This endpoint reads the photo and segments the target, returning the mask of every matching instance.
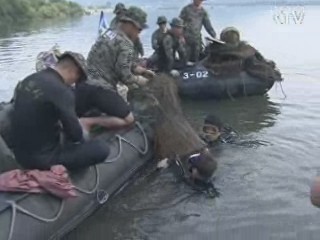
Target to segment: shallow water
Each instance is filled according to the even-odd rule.
[[[320,229],[320,213],[309,202],[309,187],[311,179],[318,173],[318,158],[320,151],[318,139],[320,135],[318,120],[320,116],[320,62],[319,55],[320,31],[318,25],[320,18],[320,7],[309,6],[304,9],[306,15],[302,24],[278,24],[273,20],[274,6],[254,7],[213,7],[209,5],[208,10],[218,31],[227,26],[234,25],[240,29],[243,37],[255,46],[267,57],[276,61],[285,77],[283,85],[287,97],[285,98],[278,84],[264,97],[255,97],[217,102],[210,101],[197,103],[185,101],[184,108],[189,118],[196,126],[200,125],[205,115],[209,113],[214,113],[239,132],[242,140],[251,144],[220,146],[215,152],[219,165],[215,178],[215,184],[221,194],[220,198],[212,199],[194,192],[189,188],[176,180],[170,172],[148,176],[148,169],[139,175],[132,184],[110,201],[108,205],[94,215],[66,238],[70,240],[77,239],[226,239],[256,240],[273,239],[319,239]],[[2,83],[0,89],[0,100],[7,101],[11,96],[15,83],[34,70],[36,54],[40,51],[46,50],[57,42],[63,49],[75,50],[87,54],[96,36],[98,16],[89,16],[78,20],[46,24],[33,27],[24,32],[4,33],[0,39],[0,71],[2,75]],[[146,6],[150,14],[149,22],[153,30],[156,16],[164,14],[172,18],[179,10],[173,2],[168,6],[157,0],[154,5]],[[147,30],[142,36],[146,49],[150,52],[149,38],[152,30]]]

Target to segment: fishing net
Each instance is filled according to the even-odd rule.
[[[212,42],[207,45],[205,54],[206,53],[207,57],[203,61],[204,65],[215,73],[215,75],[224,76],[234,75],[238,74],[242,71],[246,71],[250,75],[266,81],[282,81],[281,74],[273,61],[269,61],[264,58],[257,50],[245,42],[241,42],[237,45],[225,44],[223,45]]]
[[[156,77],[150,84],[149,88],[153,97],[156,101],[157,114],[155,115],[155,150],[157,157],[161,159],[166,157],[170,157],[176,154],[184,156],[197,151],[205,147],[205,143],[200,138],[197,133],[190,124],[185,117],[182,110],[179,99],[177,86],[175,80],[167,75],[163,74]]]

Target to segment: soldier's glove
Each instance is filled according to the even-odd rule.
[[[143,86],[147,84],[149,81],[149,79],[142,76],[136,76],[136,82],[139,86]]]
[[[170,71],[170,75],[173,77],[179,77],[180,75],[179,71],[174,69]]]

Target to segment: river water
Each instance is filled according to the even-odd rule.
[[[236,26],[241,30],[242,38],[247,40],[262,52],[266,57],[274,60],[282,71],[285,79],[283,86],[286,95],[286,99],[279,86],[275,86],[265,97],[255,97],[217,102],[210,101],[197,103],[191,102],[184,102],[185,111],[192,122],[199,126],[205,115],[211,113],[218,115],[240,133],[242,140],[252,143],[244,145],[222,145],[215,152],[219,165],[215,178],[215,184],[221,193],[220,197],[213,199],[194,192],[185,185],[180,183],[168,172],[147,177],[148,170],[144,171],[132,184],[110,201],[108,205],[88,219],[66,238],[70,240],[95,239],[219,239],[227,240],[302,239],[320,239],[320,212],[309,203],[309,191],[311,179],[318,174],[320,149],[318,140],[320,135],[319,121],[320,115],[320,62],[319,55],[320,31],[318,25],[320,21],[320,7],[308,6],[304,8],[305,16],[301,24],[288,23],[282,24],[274,20],[273,15],[278,12],[274,6],[252,7],[212,7],[209,2],[207,7],[215,27],[219,33],[224,26]],[[43,23],[25,28],[5,32],[0,34],[0,70],[1,76],[0,101],[8,101],[16,83],[34,70],[36,54],[49,48],[57,42],[63,50],[72,50],[87,54],[96,37],[98,16],[88,16],[81,19],[51,23]],[[145,7],[149,13],[150,30],[143,32],[142,37],[146,50],[150,53],[150,38],[156,17],[162,14],[172,17],[176,15],[181,7],[172,2],[169,7],[160,1],[155,1]],[[296,9],[285,9],[285,14]]]

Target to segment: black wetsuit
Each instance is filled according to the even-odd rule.
[[[54,69],[47,69],[31,75],[19,83],[15,91],[14,102],[14,109],[12,115],[12,127],[14,143],[13,150],[18,161],[24,168],[49,169],[52,165],[61,164],[70,169],[80,168],[101,162],[109,155],[109,148],[105,143],[95,140],[83,142],[82,130],[75,112],[75,105],[74,94],[69,86],[65,84],[61,76]],[[64,133],[66,140],[64,144],[61,143],[61,133]]]
[[[120,118],[125,118],[129,115],[131,110],[128,104],[124,101],[122,97],[113,90],[111,89],[105,89],[99,86],[91,85],[84,82],[80,82],[82,83],[77,84],[75,88],[76,108],[76,112],[79,117],[87,116],[88,113],[96,110],[97,113],[101,114],[101,113]]]

